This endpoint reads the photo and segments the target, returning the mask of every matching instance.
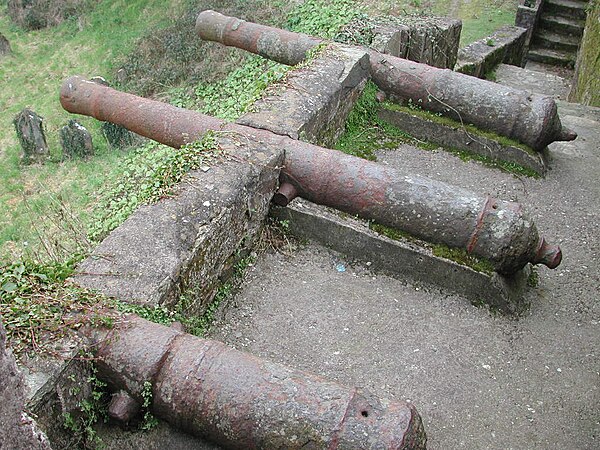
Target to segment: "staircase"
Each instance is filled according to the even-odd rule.
[[[534,33],[528,55],[528,60],[559,66],[573,68],[576,60],[578,47],[582,37],[585,25],[587,0],[545,0],[542,7],[541,17]]]

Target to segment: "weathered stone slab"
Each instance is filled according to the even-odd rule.
[[[435,67],[452,69],[456,63],[462,25],[460,20],[449,18],[422,16],[401,16],[397,18],[410,28],[410,37],[406,59],[430,65]]]
[[[518,66],[524,66],[527,49],[525,44],[527,29],[511,26],[506,26],[499,29],[491,35],[475,42],[459,50],[455,71],[481,78],[485,78],[486,75],[501,63]]]
[[[15,117],[13,121],[19,141],[23,150],[23,154],[21,160],[24,164],[37,163],[42,163],[49,157],[49,151],[45,135],[43,123],[43,117],[31,110],[26,108]]]
[[[92,141],[92,137],[88,130],[76,121],[74,120],[70,120],[67,125],[62,128],[59,133],[61,146],[63,150],[63,156],[67,158],[85,158],[93,155],[94,151]]]
[[[344,125],[348,114],[364,88],[369,74],[369,61],[367,52],[360,49],[336,44],[329,47],[312,62],[289,73],[285,81],[283,90],[277,85],[272,94],[256,102],[251,111],[240,118],[237,123],[261,129],[266,129],[278,134],[330,147],[344,131]]]
[[[223,160],[206,171],[198,170],[190,173],[180,185],[175,196],[152,205],[140,207],[131,217],[109,235],[78,268],[74,281],[82,287],[98,290],[108,296],[139,304],[174,306],[183,292],[192,286],[194,298],[189,298],[191,312],[201,312],[218,287],[220,275],[234,262],[238,250],[251,248],[264,222],[271,198],[276,188],[282,159],[282,150],[268,148],[259,143],[233,136],[221,138],[220,143],[226,155]]]
[[[18,368],[14,357],[11,351],[7,346],[7,335],[1,320],[0,323],[0,448],[20,450],[45,450],[51,448],[47,437],[38,427],[37,423],[25,413],[26,393],[23,375]]]
[[[330,248],[358,261],[371,262],[373,268],[422,283],[434,285],[462,295],[475,304],[486,304],[507,314],[519,313],[527,309],[528,305],[523,295],[527,288],[527,280],[531,270],[529,266],[508,279],[496,273],[484,273],[441,257],[435,256],[430,248],[415,241],[390,239],[369,229],[368,222],[342,215],[337,211],[302,200],[297,199],[286,208],[273,207],[270,214],[276,218],[288,221],[290,232],[303,238],[313,239]]]
[[[411,113],[405,110],[394,110],[383,107],[378,112],[379,117],[411,135],[416,138],[439,145],[446,148],[457,149],[471,154],[483,156],[491,160],[511,162],[532,170],[542,177],[547,173],[547,161],[544,152],[527,151],[519,147],[503,144],[485,136],[471,133],[459,125],[453,126],[427,119],[421,115]]]
[[[8,40],[5,36],[0,33],[0,57],[10,54],[12,52],[10,44]]]

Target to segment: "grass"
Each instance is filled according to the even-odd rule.
[[[107,174],[117,167],[125,154],[111,151],[101,136],[98,122],[89,118],[77,118],[93,135],[96,155],[88,161],[63,161],[58,141],[58,130],[73,116],[62,110],[58,101],[58,93],[62,80],[75,73],[90,77],[98,75],[110,78],[119,59],[132,49],[137,39],[147,28],[164,26],[169,20],[161,1],[121,0],[99,3],[95,9],[79,20],[71,19],[56,27],[27,33],[12,25],[4,11],[0,12],[0,27],[12,45],[13,55],[3,59],[0,72],[3,87],[0,91],[0,166],[2,170],[0,181],[0,207],[4,213],[0,217],[0,259],[20,257],[40,239],[32,224],[44,222],[49,230],[53,228],[45,214],[57,201],[65,202],[86,222],[87,208],[95,197],[94,192],[103,185]],[[15,115],[24,107],[30,107],[44,117],[51,159],[46,165],[19,166],[20,150],[12,122]],[[179,2],[175,2],[169,11],[177,11]]]

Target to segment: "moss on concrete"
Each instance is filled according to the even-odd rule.
[[[402,111],[421,118],[454,128],[464,128],[468,133],[495,141],[504,146],[509,146],[519,148],[532,155],[537,155],[537,152],[530,147],[517,141],[490,131],[478,128],[471,124],[464,124],[443,115],[430,112],[414,106],[404,106],[389,102],[384,102],[383,107],[392,111]]]
[[[569,96],[569,100],[591,106],[600,106],[600,4],[600,0],[592,0],[588,7],[588,14],[585,30],[577,60],[576,71],[573,89]]]
[[[425,248],[430,249],[434,256],[447,259],[455,262],[461,265],[469,267],[478,272],[490,275],[494,273],[494,267],[490,261],[469,254],[466,250],[458,248],[452,248],[442,244],[430,244],[417,238],[409,233],[405,231],[383,225],[378,223],[370,222],[369,228],[379,234],[398,241],[407,241],[411,243],[419,245]]]

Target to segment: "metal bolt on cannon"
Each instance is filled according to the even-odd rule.
[[[260,142],[285,150],[284,163],[280,175],[281,188],[274,198],[275,203],[285,205],[296,196],[405,231],[422,240],[464,249],[468,252],[489,261],[499,273],[509,275],[521,269],[528,263],[545,265],[553,269],[561,263],[562,253],[559,247],[549,245],[538,233],[534,223],[524,213],[521,205],[475,194],[439,181],[389,168],[390,167],[258,129],[229,123],[195,112],[128,94],[73,76],[64,82],[61,92],[61,102],[66,111],[92,116],[100,120],[113,122],[139,134],[176,148],[196,140],[209,130],[231,131],[244,136],[248,142]]]
[[[372,81],[394,100],[405,102],[410,100],[424,109],[453,118],[522,142],[535,150],[541,150],[554,141],[566,141],[576,139],[576,133],[563,127],[558,116],[556,103],[552,98],[515,89],[445,69],[441,69],[385,54],[369,49]],[[199,14],[196,24],[196,31],[202,39],[240,48],[287,65],[296,65],[306,59],[308,51],[325,41],[315,37],[245,21],[209,10]]]

